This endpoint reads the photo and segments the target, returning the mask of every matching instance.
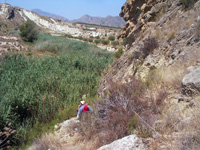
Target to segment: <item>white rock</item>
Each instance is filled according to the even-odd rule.
[[[140,139],[135,135],[131,135],[126,137],[125,137],[121,139],[115,141],[110,144],[106,145],[103,146],[98,149],[99,150],[144,150],[145,148],[144,149],[144,145],[141,140],[142,139]]]

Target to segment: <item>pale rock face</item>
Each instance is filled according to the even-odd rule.
[[[23,10],[23,13],[31,20],[35,22],[38,26],[43,27],[44,27],[51,30],[63,32],[65,33],[76,34],[80,32],[79,29],[73,28],[71,28],[65,25],[58,24],[55,20],[51,18],[51,21],[53,22],[46,21],[48,20],[43,19],[35,14],[29,11],[25,10]]]
[[[98,149],[99,150],[145,150],[144,143],[143,145],[141,139],[140,139],[135,135],[131,135],[126,137],[125,137],[121,139],[115,141],[110,144],[106,145],[103,146]]]
[[[183,80],[182,81],[182,93],[186,95],[192,95],[200,92],[200,67],[197,68],[188,74],[184,76]]]

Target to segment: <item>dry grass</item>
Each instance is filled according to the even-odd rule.
[[[49,150],[47,149],[54,150],[62,150],[62,145],[60,141],[59,137],[54,134],[50,133],[44,135],[39,139],[38,139],[34,145],[27,150]]]
[[[183,66],[179,65],[175,65],[177,66],[169,67],[163,67],[156,69],[150,70],[148,76],[146,78],[145,83],[149,90],[152,91],[159,91],[159,89],[163,89],[167,91],[176,90],[180,90],[181,86],[181,82],[182,78],[185,74],[186,70]]]
[[[63,150],[94,150],[98,148],[99,138],[97,137],[93,137],[93,139],[89,140],[87,140],[83,139],[83,137],[77,134],[78,135],[73,135],[75,136],[71,138],[67,143],[63,144],[62,149]]]

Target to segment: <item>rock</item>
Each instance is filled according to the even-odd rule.
[[[184,95],[188,95],[190,96],[196,94],[200,92],[200,67],[197,68],[188,74],[184,76],[183,80],[182,81],[182,92]]]
[[[143,143],[142,144],[142,140],[135,135],[131,135],[126,137],[125,137],[121,139],[115,141],[110,144],[106,145],[103,146],[98,149],[99,150],[145,150],[145,147]]]

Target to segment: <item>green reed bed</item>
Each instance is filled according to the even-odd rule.
[[[12,144],[17,145],[25,142],[27,131],[26,129],[34,126],[34,124],[38,122],[43,123],[47,123],[55,119],[59,112],[79,102],[83,95],[91,96],[95,96],[99,79],[103,70],[112,62],[112,54],[106,52],[86,43],[69,40],[62,37],[55,37],[43,34],[39,38],[34,45],[37,50],[43,51],[57,47],[56,52],[59,56],[55,57],[45,57],[41,58],[35,57],[26,57],[19,54],[5,55],[0,65],[0,128],[1,130],[9,124],[7,123],[12,123],[11,128],[17,131],[10,139]]]

